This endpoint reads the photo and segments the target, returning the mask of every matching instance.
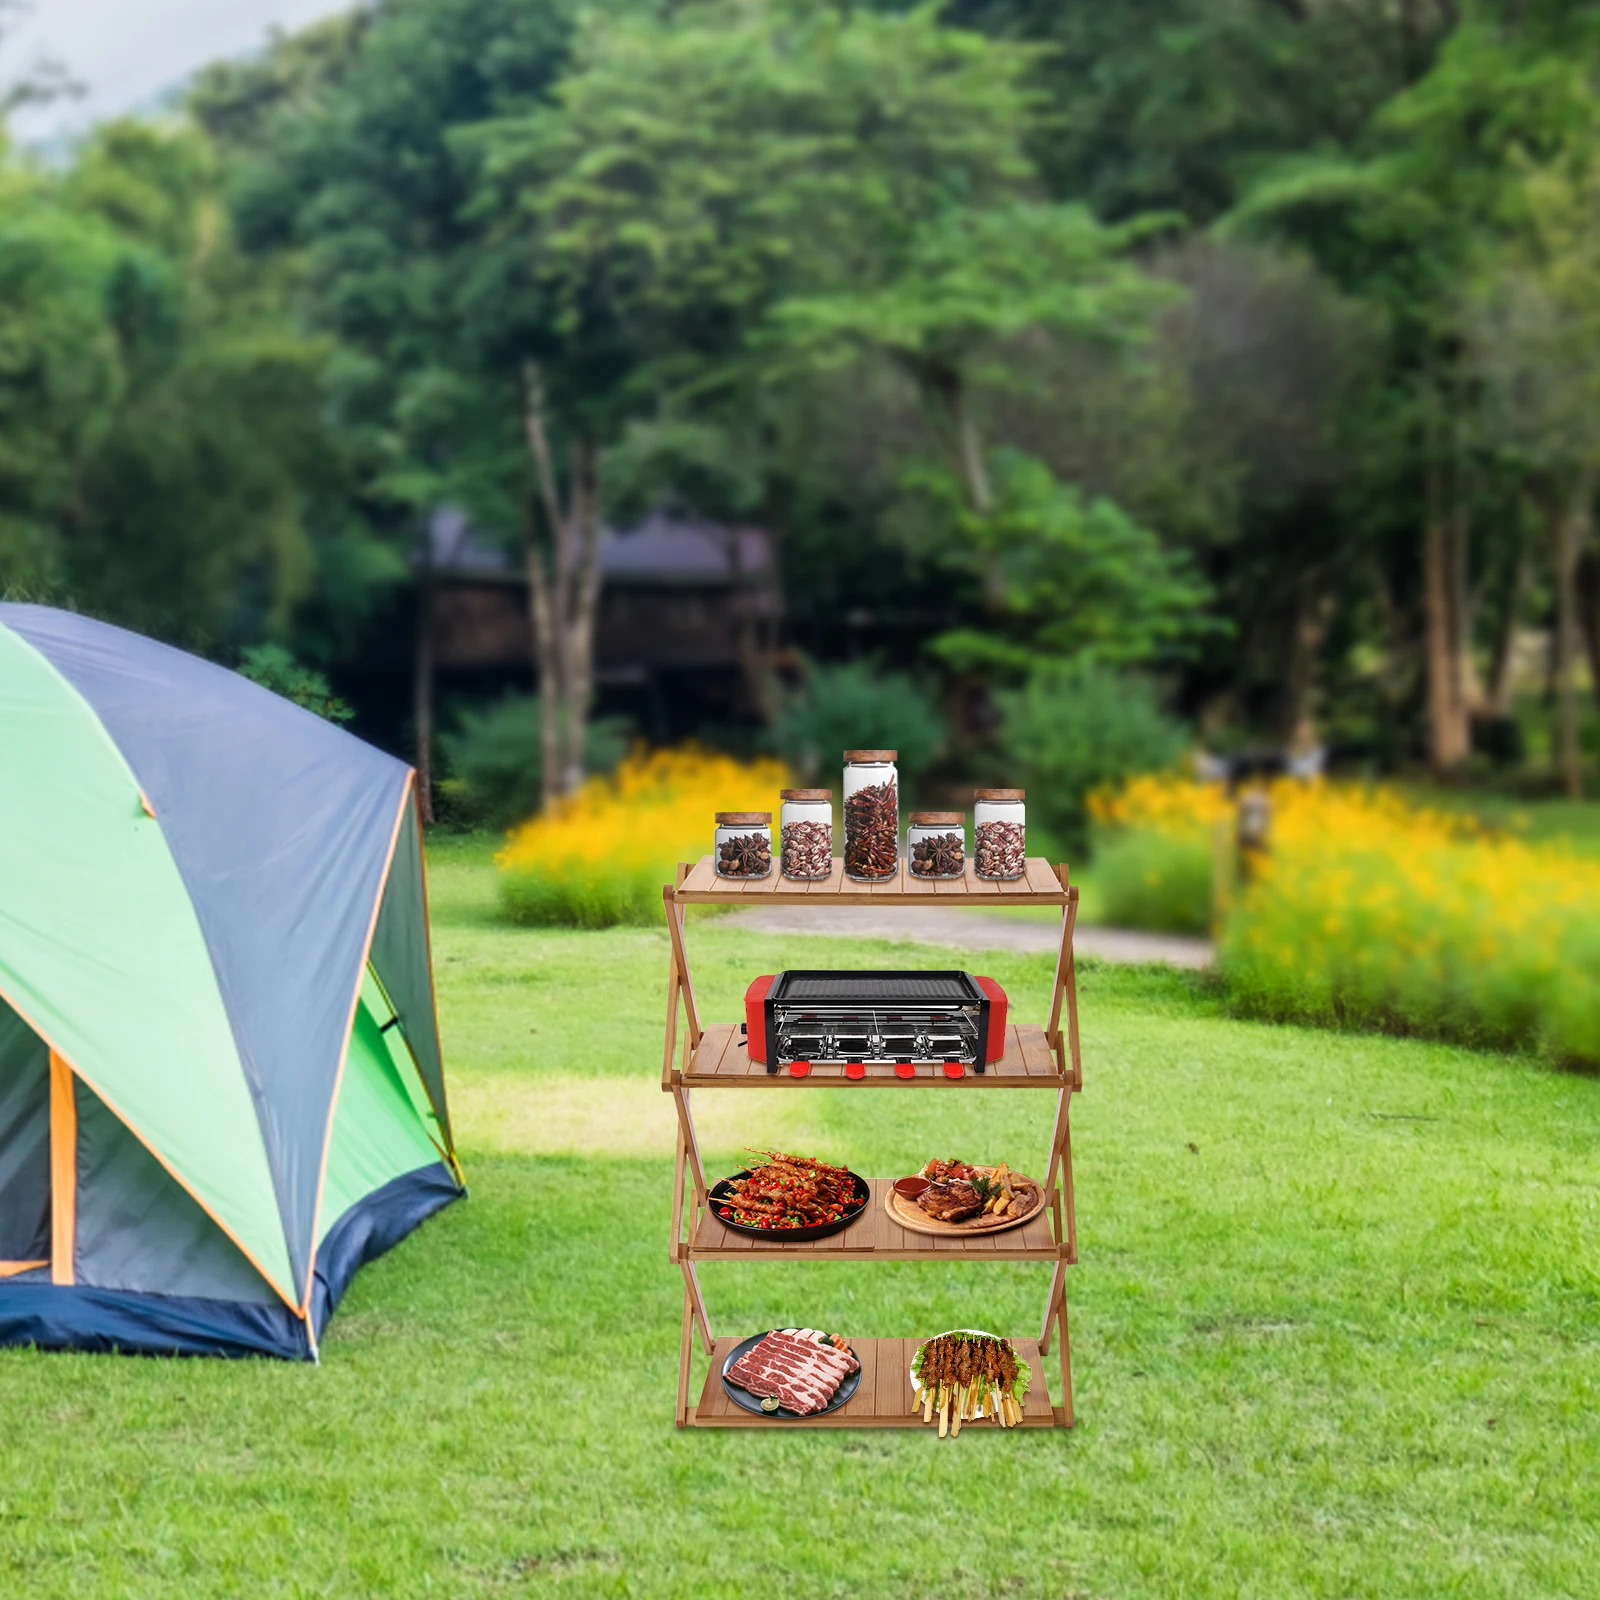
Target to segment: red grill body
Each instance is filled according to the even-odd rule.
[[[1008,1007],[1005,992],[995,980],[962,972],[793,971],[756,978],[746,990],[744,1031],[748,1056],[774,1073],[787,1064],[802,1061],[959,1063],[980,1072],[1004,1054]]]

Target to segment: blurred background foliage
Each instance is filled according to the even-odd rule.
[[[175,112],[97,127],[63,160],[0,152],[0,589],[78,607],[237,664],[265,646],[324,680],[359,730],[438,768],[440,814],[500,825],[553,791],[539,729],[594,721],[556,789],[617,765],[628,731],[582,669],[595,650],[582,582],[551,613],[577,667],[527,699],[534,667],[400,710],[371,691],[372,664],[423,603],[432,517],[459,507],[485,545],[558,583],[566,537],[579,571],[590,534],[656,510],[769,534],[782,610],[749,704],[701,733],[827,779],[844,744],[891,743],[929,801],[985,780],[1029,783],[1038,826],[1074,852],[1091,840],[1086,795],[1201,740],[1215,749],[1325,750],[1337,768],[1579,794],[1600,736],[1600,565],[1591,519],[1600,463],[1600,16],[1563,0],[1105,0],[952,0],[946,5],[831,0],[375,0],[197,74]]]

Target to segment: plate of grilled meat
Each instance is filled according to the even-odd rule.
[[[848,1403],[860,1382],[860,1362],[842,1336],[806,1328],[788,1328],[768,1331],[742,1341],[726,1356],[720,1376],[725,1391],[734,1403],[755,1414],[787,1420],[833,1412]]]
[[[975,1165],[955,1158],[930,1160],[918,1174],[897,1181],[886,1193],[885,1205],[892,1219],[908,1230],[931,1235],[999,1232],[1022,1225],[1044,1208],[1045,1197],[1041,1184],[1001,1163],[996,1166]]]
[[[959,1435],[962,1423],[988,1417],[1003,1428],[1020,1425],[1023,1420],[1023,1400],[1033,1376],[1027,1363],[1017,1357],[1010,1341],[979,1330],[953,1330],[922,1343],[912,1361],[911,1380],[915,1394],[915,1406],[925,1423],[938,1419],[940,1437]]]
[[[799,1242],[823,1238],[847,1228],[871,1200],[868,1182],[844,1167],[832,1166],[812,1158],[773,1151],[751,1151],[767,1159],[717,1183],[708,1191],[712,1214],[730,1230],[754,1237]]]

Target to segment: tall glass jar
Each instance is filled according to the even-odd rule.
[[[780,791],[781,804],[780,821],[781,874],[787,878],[801,880],[827,879],[832,869],[832,791],[828,789],[785,789]]]
[[[715,814],[715,869],[718,875],[729,878],[750,879],[766,877],[773,870],[771,812],[723,812]]]
[[[965,864],[964,814],[959,812],[915,812],[910,815],[906,843],[907,873],[920,879],[957,878],[963,875]]]
[[[1010,881],[1023,877],[1026,872],[1025,790],[995,788],[975,790],[975,837],[974,868],[978,876],[989,880]]]
[[[848,750],[844,752],[843,792],[844,796],[844,871],[851,879],[870,882],[889,880],[898,873],[898,785],[895,750]]]

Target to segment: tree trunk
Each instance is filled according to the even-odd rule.
[[[1435,462],[1427,468],[1427,498],[1423,536],[1423,571],[1426,673],[1430,763],[1437,774],[1443,775],[1458,767],[1467,754],[1467,727],[1459,680],[1459,656],[1456,646],[1450,536],[1442,502],[1441,471]]]
[[[595,627],[601,582],[600,558],[599,446],[591,435],[580,435],[573,444],[567,506],[563,508],[549,443],[542,384],[537,366],[529,362],[523,370],[524,428],[549,541],[541,542],[533,505],[524,507],[524,548],[539,677],[541,802],[545,806],[577,789],[583,783],[585,732],[592,689]]]
[[[1528,563],[1526,541],[1519,521],[1515,561],[1503,611],[1498,621],[1490,672],[1488,707],[1495,716],[1509,717],[1513,712],[1515,644],[1521,601],[1526,585]]]
[[[1575,589],[1580,628],[1587,655],[1593,693],[1600,704],[1600,556],[1591,546],[1584,549],[1578,560],[1575,573]]]
[[[981,434],[971,410],[966,384],[960,372],[940,362],[912,368],[925,393],[936,395],[947,415],[954,461],[969,509],[980,516],[987,516],[992,508],[992,497]]]
[[[1450,597],[1453,667],[1453,683],[1463,725],[1463,738],[1469,743],[1470,716],[1483,708],[1483,693],[1473,654],[1475,605],[1470,580],[1470,480],[1458,454],[1453,480],[1454,502],[1450,524]]]
[[[431,551],[425,547],[418,567],[414,648],[413,711],[418,798],[422,822],[430,824],[434,821],[432,755],[434,732],[434,674],[433,583],[431,571]]]
[[[1294,755],[1306,754],[1317,745],[1316,700],[1318,658],[1334,611],[1334,595],[1325,587],[1318,593],[1319,574],[1307,573],[1298,584],[1286,672],[1284,711],[1281,732],[1286,749]]]
[[[1581,753],[1579,747],[1576,687],[1573,681],[1576,647],[1576,616],[1575,569],[1589,531],[1594,483],[1594,471],[1586,466],[1580,473],[1569,504],[1557,509],[1553,522],[1553,563],[1555,571],[1556,613],[1554,664],[1559,703],[1559,761],[1564,790],[1569,798],[1581,798],[1582,786]]]

